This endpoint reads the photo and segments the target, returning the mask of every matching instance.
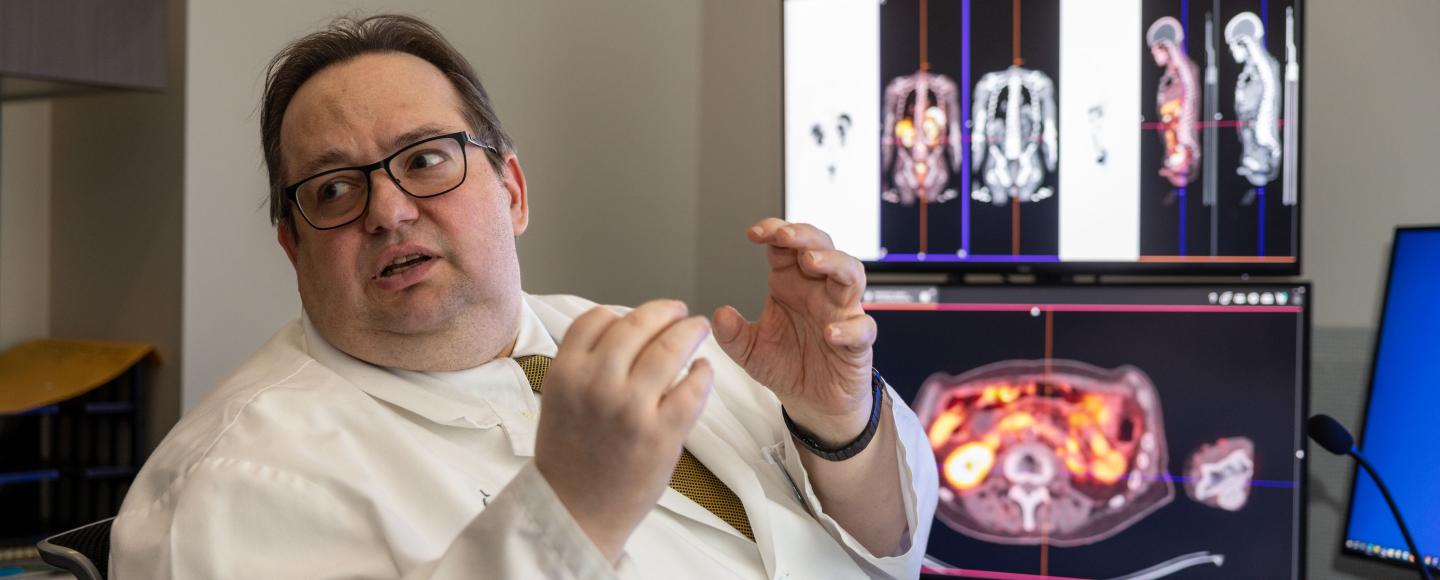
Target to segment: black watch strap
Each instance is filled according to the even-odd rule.
[[[829,461],[842,461],[858,455],[866,448],[877,432],[884,398],[887,394],[884,381],[879,372],[872,368],[872,408],[867,425],[855,440],[844,446],[837,448],[826,447],[815,437],[796,424],[782,407],[782,415],[786,425],[792,436],[803,444],[811,452]]]

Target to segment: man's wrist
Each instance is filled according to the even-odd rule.
[[[885,383],[876,370],[872,369],[871,385],[864,392],[869,393],[864,405],[856,405],[863,410],[863,415],[852,414],[827,421],[802,416],[797,419],[782,405],[782,414],[792,437],[814,454],[832,461],[840,461],[857,455],[866,448],[878,429],[884,404]]]

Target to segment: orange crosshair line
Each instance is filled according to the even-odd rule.
[[[1045,379],[1048,383],[1052,370],[1054,334],[1053,327],[1054,310],[1045,310],[1045,335],[1044,368]],[[1051,514],[1047,512],[1046,521],[1041,526],[1042,535],[1040,544],[1041,552],[1039,575],[1048,576],[1048,526]]]
[[[1044,361],[1045,365],[1044,370],[1047,380],[1052,371],[1052,367],[1051,363],[1053,356],[1053,320],[1054,310],[1045,310],[1045,338]]]
[[[1012,208],[1012,255],[1018,256],[1020,252],[1020,200],[1017,198],[1011,200]]]
[[[1012,9],[1012,61],[1014,66],[1022,66],[1024,61],[1021,55],[1021,0],[1013,0]],[[1015,198],[1012,202],[1012,255],[1018,256],[1020,252],[1020,200]]]
[[[930,67],[928,60],[928,0],[920,0],[920,63],[919,67],[921,71],[928,71]],[[928,214],[927,209],[928,203],[926,190],[922,185],[920,189],[919,228],[919,254],[927,254],[928,246]]]
[[[1022,66],[1024,62],[1021,56],[1021,24],[1020,20],[1021,6],[1021,0],[1013,0],[1012,33],[1012,61],[1015,66]]]
[[[925,71],[929,71],[928,52],[928,0],[920,0],[920,70]]]
[[[924,187],[920,188],[920,239],[919,252],[923,254],[927,253],[928,243],[928,225],[927,210],[928,202],[926,196],[927,193]]]

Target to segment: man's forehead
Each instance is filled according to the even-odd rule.
[[[339,149],[348,155],[373,156],[393,146],[392,140],[424,126],[439,126],[463,131],[465,124],[458,93],[439,69],[417,57],[401,53],[366,54],[326,68],[306,81],[295,94],[286,110],[281,129],[281,149],[287,167],[297,168],[323,152]]]

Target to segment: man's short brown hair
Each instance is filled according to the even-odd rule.
[[[363,18],[339,17],[324,29],[294,41],[279,52],[271,61],[268,67],[261,113],[261,137],[269,179],[269,208],[272,224],[294,228],[289,200],[285,196],[285,170],[282,162],[280,138],[283,118],[290,102],[300,87],[322,69],[368,53],[397,52],[413,55],[434,65],[448,78],[461,97],[464,115],[474,136],[483,142],[493,145],[499,154],[486,149],[487,158],[497,173],[503,169],[503,155],[513,151],[513,142],[501,125],[482,83],[467,60],[432,26],[414,17],[403,15],[377,15]]]

